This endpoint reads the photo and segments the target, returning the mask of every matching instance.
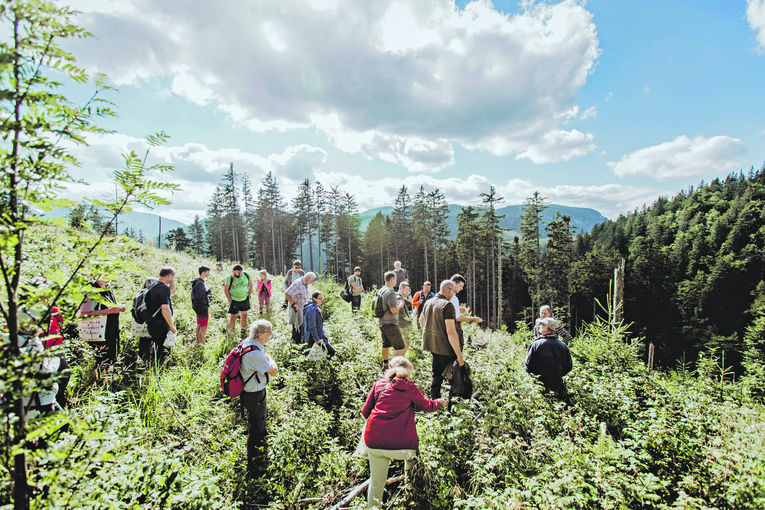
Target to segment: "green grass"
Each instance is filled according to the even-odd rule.
[[[268,491],[271,508],[294,508],[298,499],[316,497],[336,502],[340,493],[368,477],[366,463],[352,456],[364,421],[359,412],[380,365],[379,332],[365,302],[361,314],[354,316],[338,296],[341,287],[323,280],[315,286],[325,292],[325,327],[338,352],[331,361],[309,362],[293,343],[279,307],[282,301],[280,282],[274,281],[274,338],[267,348],[281,369],[268,388],[268,448],[271,469],[262,480],[244,480],[246,427],[236,402],[223,396],[218,385],[222,360],[235,343],[224,334],[227,319],[221,284],[229,266],[212,274],[213,300],[207,343],[193,345],[195,322],[188,295],[196,266],[209,261],[184,254],[160,251],[120,239],[107,246],[103,253],[125,259],[113,284],[120,301],[128,304],[143,278],[168,263],[177,269],[178,292],[174,297],[179,340],[158,380],[152,371],[135,366],[136,344],[123,330],[123,360],[107,369],[97,368],[87,347],[74,340],[69,346],[73,374],[70,388],[71,410],[38,423],[45,445],[30,455],[34,507],[96,508],[243,508],[265,503]],[[479,351],[468,345],[465,354],[474,371],[476,395],[472,401],[457,401],[451,411],[417,416],[421,448],[407,483],[390,488],[386,495],[393,508],[765,508],[765,413],[738,381],[720,380],[712,355],[683,372],[669,374],[647,373],[638,346],[625,331],[613,336],[604,325],[595,324],[573,342],[574,369],[567,381],[573,404],[568,407],[542,392],[522,366],[530,335],[484,331],[470,324],[464,336],[487,339],[489,346]],[[30,256],[44,267],[65,269],[71,258],[55,246],[69,243],[65,231],[48,227],[34,234],[38,248]],[[430,378],[430,355],[421,351],[415,338],[409,356],[415,365],[414,380],[427,394]],[[67,430],[56,430],[64,417],[69,424]],[[123,314],[124,328],[130,315]]]

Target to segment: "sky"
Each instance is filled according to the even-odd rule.
[[[72,172],[90,184],[70,187],[72,197],[112,195],[111,171],[120,167],[124,151],[145,152],[144,136],[163,130],[171,137],[166,145],[150,150],[149,162],[175,165],[166,177],[183,187],[158,213],[188,223],[205,213],[210,197],[231,163],[257,186],[272,171],[288,200],[304,178],[341,188],[355,196],[361,210],[392,204],[399,187],[440,189],[450,203],[476,204],[492,184],[507,205],[518,204],[538,190],[550,203],[594,208],[611,218],[716,177],[762,167],[765,157],[765,0],[584,1],[322,0],[285,0],[193,2],[174,0],[73,0],[67,3],[83,13],[76,18],[94,37],[65,44],[89,73],[104,73],[119,91],[103,96],[114,102],[119,116],[98,123],[113,132],[89,137],[88,146],[73,149],[82,164]],[[68,87],[71,98],[83,102],[92,92],[92,84]]]

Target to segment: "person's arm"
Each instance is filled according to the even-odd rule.
[[[463,366],[465,362],[463,358],[462,353],[460,346],[458,334],[456,330],[455,319],[446,319],[445,322],[449,342],[451,346],[457,357],[457,360],[460,366]]]
[[[177,333],[176,329],[173,325],[172,315],[169,304],[161,304],[161,311],[162,315],[169,326],[170,332]]]
[[[266,371],[265,373],[273,377],[277,375],[278,373],[278,368],[276,364],[271,357],[266,354],[265,357],[268,362],[269,363],[271,368]]]
[[[437,399],[432,400],[425,397],[419,389],[413,384],[413,388],[407,393],[413,405],[418,409],[424,412],[436,412],[443,404],[443,400]]]
[[[126,307],[117,305],[112,307],[100,310],[95,310],[87,312],[81,312],[80,315],[83,316],[97,316],[113,314],[122,312],[126,311]]]
[[[232,303],[232,299],[230,295],[230,285],[225,283],[224,284],[224,293],[230,305]]]
[[[249,299],[253,291],[253,280],[249,277],[249,273],[248,275],[248,290],[247,299]]]
[[[372,411],[376,402],[375,401],[375,389],[378,384],[374,383],[369,393],[361,412],[364,418],[368,418]]]
[[[529,347],[525,361],[526,370],[530,373],[537,373],[534,364],[534,345],[533,345]]]
[[[571,371],[572,367],[572,360],[569,349],[566,347],[563,357],[562,376],[567,374]]]
[[[476,316],[472,316],[460,315],[456,320],[459,322],[470,322],[481,323],[482,319],[481,318]]]
[[[424,328],[424,322],[425,314],[423,313],[421,314],[419,314],[418,321],[418,323],[421,329]]]

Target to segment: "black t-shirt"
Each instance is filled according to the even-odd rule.
[[[171,291],[169,286],[159,280],[157,283],[152,286],[146,296],[147,305],[147,309],[151,317],[148,323],[162,323],[166,322],[161,311],[158,311],[162,305],[169,305],[171,314],[173,314],[173,308],[171,296]]]

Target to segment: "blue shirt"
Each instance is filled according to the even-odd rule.
[[[240,362],[240,372],[244,381],[248,381],[244,387],[244,391],[249,392],[256,392],[266,388],[269,378],[266,372],[272,368],[271,364],[266,356],[263,345],[255,340],[248,338],[243,341],[242,345],[245,349],[250,346],[254,346],[258,349],[250,351],[242,356]]]

